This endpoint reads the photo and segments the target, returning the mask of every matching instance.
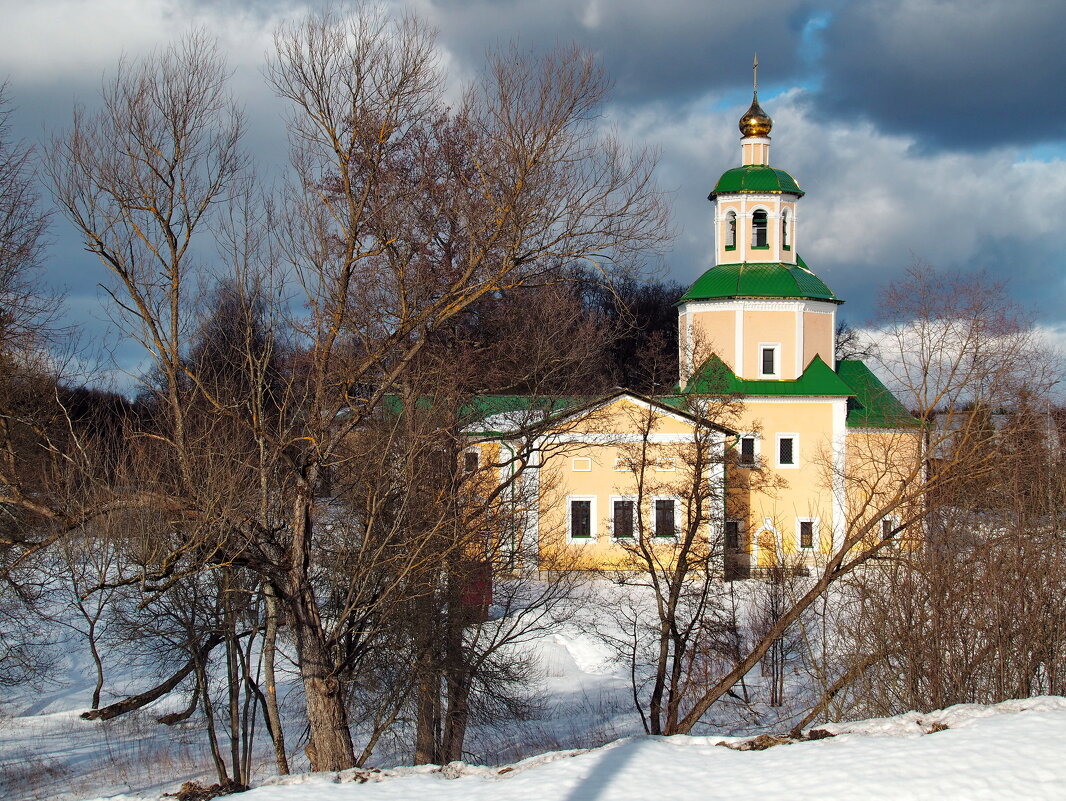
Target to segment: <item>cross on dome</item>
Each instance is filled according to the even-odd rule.
[[[739,121],[739,128],[744,137],[768,137],[771,130],[773,122],[769,115],[759,105],[757,97],[757,70],[759,63],[756,53],[753,65],[753,100],[751,105]]]

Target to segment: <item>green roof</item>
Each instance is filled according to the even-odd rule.
[[[895,428],[919,426],[919,421],[911,415],[903,405],[861,360],[841,360],[837,366],[837,374],[854,390],[854,397],[849,398],[846,424],[850,427]]]
[[[838,397],[855,395],[854,389],[846,383],[816,354],[799,378],[794,380],[753,379],[741,379],[718,357],[712,354],[686,384],[683,394],[705,394],[722,395],[735,394],[751,396],[821,396]]]
[[[783,170],[764,165],[747,165],[728,170],[720,178],[707,199],[714,200],[719,194],[735,192],[790,193],[798,197],[804,194],[795,180],[789,173]]]
[[[797,298],[841,302],[824,282],[811,272],[801,258],[797,257],[797,264],[774,262],[748,262],[717,265],[707,270],[689,289],[682,297],[680,301],[726,298]]]

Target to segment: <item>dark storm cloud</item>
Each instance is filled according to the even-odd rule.
[[[441,31],[441,40],[463,71],[476,71],[482,63],[486,49],[515,42],[520,46],[542,48],[573,42],[598,54],[615,84],[614,99],[626,104],[679,101],[722,87],[740,89],[750,86],[752,53],[758,50],[762,62],[761,77],[766,83],[792,81],[804,66],[800,54],[803,28],[815,10],[812,3],[801,0],[755,0],[745,3],[698,0],[658,3],[641,0],[588,0],[579,4],[568,0],[543,0],[537,3],[502,0],[429,0],[419,8]]]
[[[1066,24],[1066,3],[1056,0],[873,0],[845,5],[834,14],[824,34],[824,84],[815,101],[820,109],[841,117],[865,116],[883,130],[912,135],[919,147],[976,149],[1006,144],[1027,145],[1066,139],[1066,103],[1062,102],[1062,83],[1066,73],[1066,52],[1061,41]]]

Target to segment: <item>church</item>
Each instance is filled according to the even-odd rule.
[[[677,302],[680,376],[672,394],[648,398],[623,390],[590,406],[559,415],[557,427],[539,443],[534,496],[523,522],[523,538],[536,543],[542,569],[550,556],[568,552],[593,569],[623,569],[643,540],[667,554],[684,534],[718,544],[706,552],[726,576],[745,577],[785,565],[804,571],[843,546],[857,522],[887,539],[898,537],[897,515],[865,522],[862,515],[878,513],[877,493],[891,492],[910,468],[894,462],[914,460],[921,446],[913,417],[862,361],[835,358],[836,312],[843,301],[798,255],[805,238],[819,233],[802,229],[802,188],[789,172],[770,165],[772,119],[760,108],[756,88],[751,106],[740,119],[741,164],[725,171],[711,190],[715,260]]]

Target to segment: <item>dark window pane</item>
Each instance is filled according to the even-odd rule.
[[[758,248],[767,247],[768,243],[767,236],[767,215],[765,211],[756,211],[753,216],[752,225],[752,246]]]
[[[893,539],[895,535],[894,529],[895,527],[893,521],[889,519],[885,519],[881,521],[882,535],[882,539],[887,540]]]
[[[765,375],[771,375],[775,373],[775,352],[773,348],[764,348],[762,351],[762,373]]]
[[[614,521],[614,536],[617,538],[632,538],[634,527],[634,502],[627,500],[616,500],[614,503],[613,515]]]
[[[739,550],[739,521],[727,521],[725,527],[725,548],[732,550]]]
[[[476,472],[479,467],[479,454],[476,452],[464,452],[464,466],[465,472],[469,473]]]
[[[783,465],[790,465],[794,464],[794,443],[792,438],[786,438],[779,439],[779,463]]]
[[[589,538],[591,535],[591,501],[585,500],[575,500],[571,502],[571,534],[572,538]]]
[[[740,460],[742,464],[750,465],[755,463],[755,439],[752,437],[745,437],[741,439],[741,445]]]
[[[813,548],[813,521],[800,521],[800,548]]]
[[[675,536],[674,512],[674,500],[669,499],[655,501],[655,535],[659,537],[671,537]]]

